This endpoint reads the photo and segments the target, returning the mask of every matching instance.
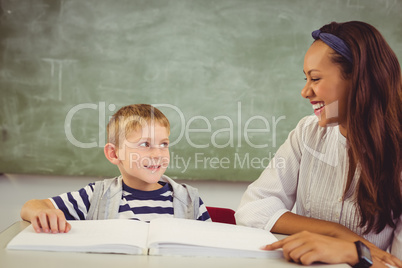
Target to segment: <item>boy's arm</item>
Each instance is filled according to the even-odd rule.
[[[23,206],[21,210],[21,219],[31,222],[33,227],[36,232],[40,233],[42,229],[45,233],[63,233],[67,232],[71,229],[71,225],[67,222],[64,213],[60,210],[55,208],[51,201],[48,199],[37,200],[39,199],[34,199],[26,202]]]

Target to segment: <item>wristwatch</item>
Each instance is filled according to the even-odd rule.
[[[353,243],[356,245],[356,248],[358,255],[359,262],[352,267],[354,268],[366,268],[371,267],[373,263],[372,260],[370,250],[365,244],[360,241],[357,241]]]

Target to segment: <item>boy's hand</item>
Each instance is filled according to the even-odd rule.
[[[42,231],[46,233],[66,233],[71,230],[71,226],[66,220],[64,214],[61,210],[57,209],[47,209],[42,211],[41,211],[31,219],[31,223],[35,231],[38,233]]]
[[[71,229],[71,225],[67,222],[63,212],[60,210],[55,208],[50,200],[46,199],[38,200],[30,200],[25,203],[21,210],[21,219],[31,222],[34,229],[39,234],[43,229],[43,232],[48,233],[68,233]]]

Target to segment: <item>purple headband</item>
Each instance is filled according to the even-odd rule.
[[[312,32],[312,36],[315,40],[319,39],[321,40],[338,53],[342,55],[344,57],[352,64],[353,60],[352,54],[348,46],[343,40],[336,36],[332,34],[328,33],[323,33],[319,30],[316,30]]]

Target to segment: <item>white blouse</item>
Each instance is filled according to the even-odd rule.
[[[338,126],[323,128],[319,126],[317,117],[314,115],[303,118],[275,154],[275,163],[284,163],[283,166],[276,165],[268,166],[256,181],[250,184],[243,196],[239,207],[235,215],[237,224],[270,230],[281,215],[289,211],[296,205],[296,213],[308,217],[339,223],[361,236],[364,230],[358,227],[360,219],[356,204],[356,188],[358,175],[356,173],[351,186],[343,199],[349,167],[346,139],[340,132]],[[373,231],[363,237],[382,249],[385,250],[391,246],[391,253],[402,260],[402,215],[396,222],[396,229],[386,226],[381,233],[377,234]]]

